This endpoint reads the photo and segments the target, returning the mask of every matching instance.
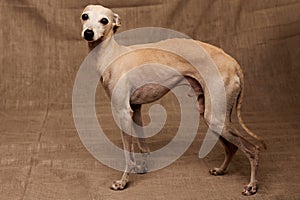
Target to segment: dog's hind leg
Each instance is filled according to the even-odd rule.
[[[229,164],[237,150],[238,150],[238,147],[237,147],[233,144],[227,141],[224,137],[220,136],[219,140],[220,140],[225,149],[225,158],[222,164],[219,168],[214,168],[209,171],[211,175],[216,175],[214,176],[223,175],[225,174]]]
[[[246,139],[241,136],[240,135],[236,129],[232,128],[227,124],[228,125],[225,125],[221,134],[221,140],[226,146],[225,148],[226,152],[229,148],[231,149],[230,153],[225,152],[227,156],[224,161],[221,167],[216,169],[210,170],[211,175],[220,175],[224,173],[232,157],[238,148],[244,153],[249,160],[251,168],[251,176],[249,184],[245,186],[243,191],[242,194],[248,196],[255,194],[257,191],[257,182],[256,177],[258,165],[258,161],[259,147],[253,144]],[[211,125],[208,127],[214,127],[214,125],[207,124]]]
[[[251,177],[250,182],[244,189],[242,193],[247,196],[255,194],[257,191],[257,183],[256,176],[258,165],[258,161],[259,147],[253,144],[243,137],[241,135],[236,129],[234,129],[232,124],[230,121],[230,116],[232,107],[234,103],[233,98],[234,100],[235,95],[231,96],[232,99],[227,99],[227,106],[226,119],[224,125],[218,124],[220,120],[216,120],[220,114],[216,110],[213,117],[209,108],[211,108],[210,102],[209,100],[205,101],[205,105],[204,120],[212,132],[216,134],[220,134],[216,130],[222,130],[221,134],[220,138],[225,147],[226,155],[225,159],[221,167],[209,171],[213,175],[220,175],[224,173],[228,165],[237,149],[238,148],[244,153],[249,160],[251,167]],[[210,120],[214,118],[215,120]]]
[[[142,159],[141,161],[137,161],[137,164],[135,168],[135,172],[138,173],[142,173],[140,174],[146,173],[148,169],[147,164],[147,159],[149,155],[150,150],[147,143],[145,138],[144,133],[142,126],[143,126],[141,111],[141,104],[132,104],[131,107],[133,111],[133,113],[132,118],[136,125],[139,125],[137,126],[133,126],[138,138],[137,139],[138,146],[142,155]]]
[[[258,167],[259,153],[259,146],[253,144],[246,139],[240,136],[239,132],[235,129],[230,127],[225,127],[225,131],[222,132],[222,136],[228,141],[239,147],[249,160],[251,168],[251,176],[249,184],[245,186],[243,191],[242,194],[247,196],[255,194],[257,191],[257,183],[256,176]]]

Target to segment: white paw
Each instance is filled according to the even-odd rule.
[[[126,182],[121,180],[116,180],[118,181],[114,181],[111,187],[111,189],[116,190],[121,190],[125,189],[126,185]]]
[[[245,186],[243,191],[242,194],[246,196],[250,196],[256,194],[257,190],[257,188],[256,184],[250,184]]]
[[[223,170],[219,168],[213,168],[215,169],[210,169],[209,172],[211,175],[217,176],[226,174],[226,171]]]
[[[141,165],[136,165],[133,170],[134,172],[135,173],[140,174],[144,174],[148,172],[148,168],[146,164],[145,163]]]

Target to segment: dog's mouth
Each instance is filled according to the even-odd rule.
[[[92,49],[99,45],[100,44],[101,44],[104,39],[104,36],[101,36],[100,38],[96,40],[88,41],[88,45],[90,49]]]
[[[89,41],[87,42],[93,44],[96,43],[101,43],[103,40],[104,36],[101,36],[101,37],[95,40],[93,39],[89,40],[85,38],[86,41]]]

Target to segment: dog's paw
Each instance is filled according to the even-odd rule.
[[[134,173],[140,174],[144,174],[148,172],[148,168],[147,164],[143,163],[145,164],[137,165],[133,168]]]
[[[256,184],[250,184],[245,186],[243,191],[242,194],[246,196],[250,196],[256,194],[257,190],[257,188]]]
[[[215,169],[210,169],[209,172],[211,175],[218,176],[226,174],[226,171],[223,170],[219,168],[213,168]]]
[[[114,181],[111,187],[112,190],[121,190],[125,189],[126,185],[126,182],[121,180],[116,180],[118,181]]]

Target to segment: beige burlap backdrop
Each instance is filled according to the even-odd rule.
[[[72,118],[71,106],[73,84],[80,65],[88,52],[86,44],[80,37],[81,32],[80,13],[87,4],[101,4],[112,9],[122,17],[122,26],[119,32],[135,28],[152,26],[172,29],[186,34],[195,39],[213,44],[223,49],[235,58],[240,63],[245,74],[246,89],[243,107],[243,115],[250,128],[267,139],[270,149],[262,153],[262,162],[259,175],[261,189],[256,199],[299,199],[299,155],[299,136],[300,98],[299,94],[300,56],[300,2],[296,0],[163,0],[130,0],[126,1],[116,0],[83,1],[75,0],[0,0],[0,7],[0,145],[0,199],[124,199],[140,199],[145,196],[150,199],[216,199],[222,198],[234,199],[239,197],[242,184],[247,183],[249,167],[242,154],[237,155],[228,176],[220,178],[210,177],[207,172],[208,168],[221,163],[223,150],[220,146],[204,160],[198,161],[197,154],[203,136],[199,136],[197,141],[183,158],[163,171],[148,174],[144,176],[133,176],[133,181],[128,190],[116,194],[108,189],[111,180],[118,178],[119,173],[100,164],[85,150],[77,135]],[[108,110],[107,98],[103,98],[99,105]],[[119,135],[115,134],[110,138],[119,141]],[[105,96],[100,88],[98,96]],[[170,123],[169,130],[177,129]],[[173,101],[172,96],[168,96],[169,100]]]

